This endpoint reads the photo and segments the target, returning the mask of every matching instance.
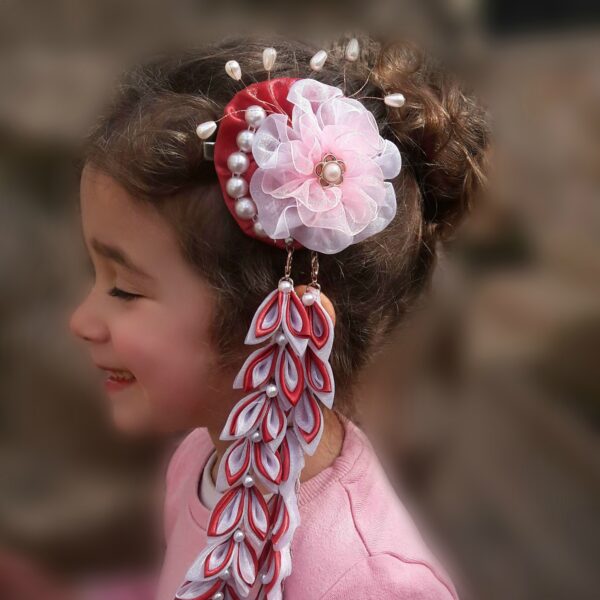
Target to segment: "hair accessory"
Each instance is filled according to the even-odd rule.
[[[241,70],[240,66],[238,62],[234,60],[231,60],[226,63],[225,68],[226,73],[233,79],[237,81],[241,80]]]
[[[302,246],[328,254],[335,253],[380,231],[389,224],[396,212],[395,190],[388,180],[397,177],[401,167],[401,158],[397,146],[381,137],[374,116],[356,99],[345,97],[340,89],[311,79],[280,78],[252,84],[237,93],[224,109],[227,117],[219,124],[214,155],[215,166],[228,208],[246,233],[285,248],[285,239],[292,238]],[[198,126],[210,131],[213,121]],[[260,222],[260,234],[255,226]]]
[[[321,71],[328,57],[327,51],[320,50],[312,57],[310,61],[310,68],[317,72]]]
[[[345,50],[345,57],[348,61],[354,62],[359,59],[360,51],[359,43],[356,38],[352,38],[348,43]]]
[[[219,437],[231,442],[219,464],[216,488],[223,494],[209,517],[206,546],[191,566],[175,597],[182,600],[236,600],[251,595],[259,600],[282,600],[285,579],[292,573],[291,542],[300,521],[298,493],[305,454],[312,455],[318,447],[324,428],[323,406],[332,409],[336,387],[329,362],[334,338],[334,324],[321,302],[318,252],[333,254],[384,229],[396,213],[396,196],[390,180],[397,176],[402,165],[398,147],[380,136],[375,116],[356,99],[345,96],[340,89],[309,78],[270,78],[277,54],[275,48],[265,48],[262,60],[269,79],[243,87],[228,103],[220,119],[199,124],[196,131],[203,143],[207,159],[214,149],[214,162],[226,206],[247,235],[286,250],[284,275],[256,311],[244,341],[249,345],[261,345],[247,357],[232,385],[246,394],[233,406]],[[291,275],[294,250],[304,247],[311,250],[311,280],[301,298],[297,295]],[[358,58],[360,51],[357,39],[351,39],[344,53],[350,63]],[[328,58],[323,49],[313,56],[309,66],[318,73]],[[224,69],[236,82],[242,78],[238,62],[229,60]],[[218,128],[216,142],[207,141]],[[257,485],[268,491],[264,497]]]
[[[270,72],[272,69],[276,60],[277,52],[275,48],[270,47],[264,49],[263,54],[263,65],[266,71]]]
[[[399,93],[395,93],[384,96],[384,100],[385,104],[389,105],[389,106],[398,108],[404,106],[405,102],[405,98],[403,94]]]

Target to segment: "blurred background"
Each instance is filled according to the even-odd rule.
[[[311,8],[301,15],[274,12],[265,3],[255,3],[250,13],[239,7],[225,19],[212,2],[141,3],[56,1],[52,3],[1,1],[0,12],[0,599],[9,598],[1,583],[11,569],[23,569],[14,556],[70,579],[136,574],[153,565],[160,554],[159,498],[156,493],[173,440],[124,439],[113,432],[103,410],[100,390],[81,351],[70,338],[66,319],[84,291],[88,276],[76,209],[78,184],[74,167],[83,135],[121,70],[156,49],[188,44],[243,28],[282,31],[292,19],[312,36],[327,36],[331,22],[413,37],[433,47],[474,84],[492,112],[495,144],[490,190],[440,262],[428,305],[400,330],[365,378],[384,383],[360,411],[360,424],[368,431],[401,495],[452,573],[463,599],[597,599],[600,586],[600,449],[600,9],[591,2],[451,0],[421,6],[390,2]],[[358,23],[342,22],[347,13],[361,16]]]

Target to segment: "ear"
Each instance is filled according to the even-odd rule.
[[[320,292],[320,297],[321,303],[323,307],[330,317],[334,325],[336,321],[336,315],[335,310],[332,303],[326,295],[322,292]],[[296,285],[294,289],[297,295],[301,298],[304,293],[309,286],[303,284],[301,285]]]

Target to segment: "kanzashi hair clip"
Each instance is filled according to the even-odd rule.
[[[210,514],[206,545],[189,569],[175,597],[184,600],[233,600],[246,597],[255,589],[257,599],[281,600],[284,580],[292,571],[291,542],[300,521],[297,495],[306,454],[313,455],[323,434],[324,420],[321,405],[332,409],[336,387],[329,362],[335,326],[320,300],[318,253],[334,254],[383,230],[396,214],[396,194],[391,182],[401,171],[401,157],[396,145],[380,136],[375,116],[356,98],[345,96],[342,90],[310,78],[270,78],[277,54],[275,48],[265,48],[262,61],[269,78],[244,87],[232,97],[219,120],[200,123],[195,131],[203,144],[205,158],[214,161],[224,200],[234,219],[247,235],[286,250],[285,270],[276,287],[257,308],[244,343],[260,346],[248,356],[232,385],[246,394],[232,409],[219,438],[231,442],[220,463],[216,485],[222,495]],[[294,250],[303,247],[311,250],[311,280],[301,298],[297,294],[290,274]],[[322,70],[329,56],[322,49],[309,60],[312,71]],[[388,106],[399,108],[405,103],[404,96],[396,91],[381,98]],[[226,73],[236,81],[243,80],[240,65],[232,59],[225,64]],[[354,38],[346,45],[345,60],[357,61],[361,49]],[[255,484],[269,491],[265,497]]]

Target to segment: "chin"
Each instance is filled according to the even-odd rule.
[[[134,407],[128,406],[123,403],[121,404],[113,404],[111,408],[111,416],[114,427],[120,432],[125,434],[137,436],[151,434],[156,430],[155,425],[146,413],[135,409]]]

